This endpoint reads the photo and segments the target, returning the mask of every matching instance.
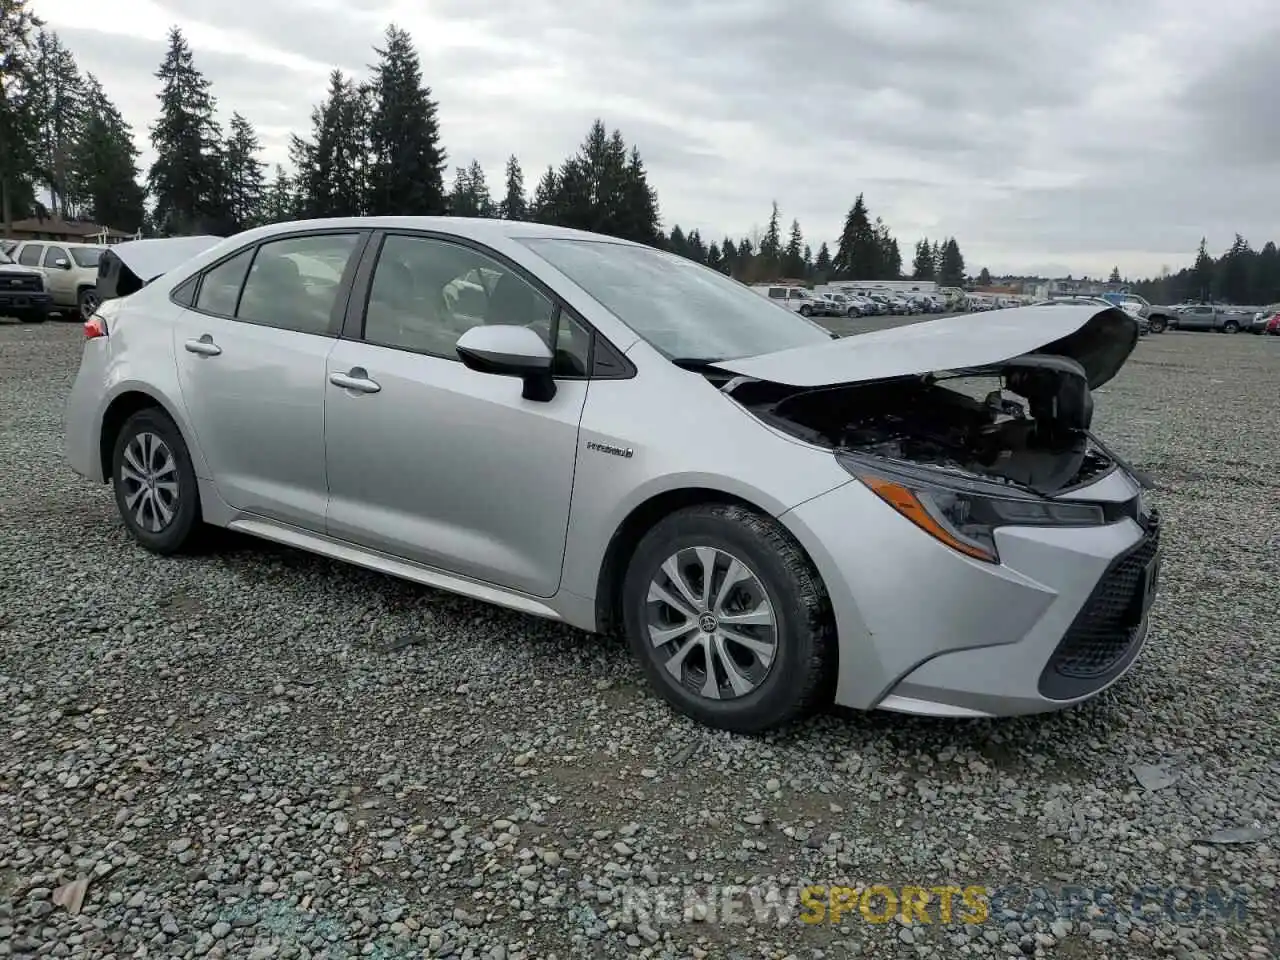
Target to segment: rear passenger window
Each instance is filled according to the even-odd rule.
[[[235,319],[309,334],[332,335],[338,321],[338,297],[344,273],[360,237],[356,233],[301,236],[263,243],[258,249],[246,279]]]
[[[22,248],[18,257],[18,263],[29,266],[37,266],[45,246],[38,244],[28,244]]]
[[[254,252],[252,248],[240,253],[216,266],[204,274],[195,304],[196,309],[221,316],[230,317],[234,316],[241,288]]]

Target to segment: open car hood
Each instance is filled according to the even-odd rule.
[[[1130,356],[1140,336],[1136,319],[1119,309],[1085,305],[1013,308],[977,314],[962,314],[747,358],[716,362],[716,367],[744,377],[796,387],[813,387],[874,381],[948,371],[993,367],[1030,354],[1046,354],[1072,359],[1083,368],[1090,390],[1111,380]]]
[[[219,243],[223,238],[212,236],[191,236],[191,237],[157,238],[128,241],[112,245],[109,249],[143,284],[147,283]]]

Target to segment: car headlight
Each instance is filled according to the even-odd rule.
[[[924,467],[884,462],[876,458],[841,453],[836,456],[843,467],[891,507],[922,530],[958,552],[985,562],[998,563],[999,557],[994,538],[995,529],[1002,526],[1094,526],[1107,522],[1103,508],[1095,504],[1051,500],[1009,489],[1001,484],[951,475]]]

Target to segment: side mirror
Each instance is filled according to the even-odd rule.
[[[62,269],[70,269],[70,263],[68,259],[63,257],[58,257],[53,261],[53,265],[57,268]]]
[[[480,325],[467,330],[457,341],[456,350],[464,365],[478,372],[523,379],[522,398],[545,403],[554,397],[556,389],[552,376],[553,356],[543,339],[535,332],[527,327],[515,325]]]

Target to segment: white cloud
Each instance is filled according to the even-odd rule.
[[[221,0],[114,0],[109,4],[39,0],[37,10],[103,83],[143,141],[156,109],[157,69],[169,25],[183,28],[225,114],[237,109],[257,125],[271,162],[285,161],[289,131],[305,132],[330,70],[364,71],[386,24],[394,21],[414,35],[440,109],[442,132],[453,166],[479,159],[497,192],[506,155],[518,154],[531,187],[544,167],[572,152],[597,114],[640,148],[660,197],[665,221],[699,229],[707,239],[744,234],[764,220],[775,198],[785,219],[798,218],[813,246],[836,237],[846,209],[860,191],[908,251],[918,237],[957,235],[972,271],[984,265],[997,272],[1055,266],[1078,275],[1106,273],[1114,263],[1133,276],[1189,261],[1202,234],[1218,249],[1238,230],[1260,245],[1274,227],[1271,200],[1280,170],[1280,135],[1272,102],[1280,82],[1280,8],[1268,0],[1218,0],[1210,15],[1194,0],[1085,0],[1065,6],[1002,0],[876,0],[855,4],[837,0],[632,0],[624,5],[581,0],[434,0]]]

